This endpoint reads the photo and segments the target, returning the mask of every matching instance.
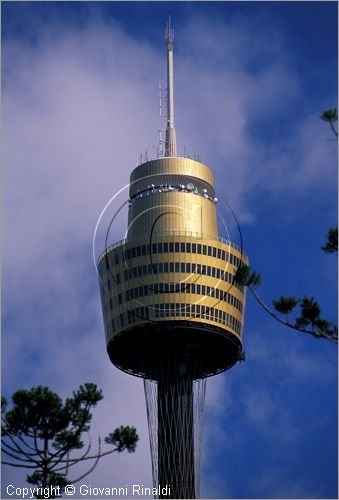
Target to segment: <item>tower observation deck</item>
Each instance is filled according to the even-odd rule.
[[[248,264],[247,257],[237,245],[218,236],[216,207],[217,203],[213,173],[206,165],[192,159],[176,156],[176,143],[174,118],[173,65],[173,33],[168,23],[166,34],[167,56],[168,113],[164,157],[140,164],[132,172],[130,177],[128,227],[127,238],[105,249],[98,261],[101,295],[108,354],[112,363],[125,372],[144,378],[151,438],[154,485],[170,486],[171,493],[157,496],[169,498],[195,498],[199,491],[197,458],[199,443],[195,422],[203,411],[204,387],[196,390],[200,381],[230,368],[242,358],[242,337],[246,291],[235,280],[236,272],[241,263]],[[196,391],[200,394],[200,409],[193,403]]]

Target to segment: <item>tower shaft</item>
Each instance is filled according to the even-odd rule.
[[[168,372],[166,376],[162,376],[158,383],[158,479],[161,486],[171,485],[171,495],[161,496],[159,498],[171,498],[188,499],[195,498],[194,443],[193,408],[193,383],[192,378],[175,373]]]

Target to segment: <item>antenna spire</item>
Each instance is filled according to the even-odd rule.
[[[174,33],[171,27],[171,19],[169,15],[168,21],[166,27],[165,38],[167,46],[167,124],[166,128],[165,151],[165,156],[168,157],[176,156],[176,135],[174,121],[174,89],[173,66],[173,45]]]

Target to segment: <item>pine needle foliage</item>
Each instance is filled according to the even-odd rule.
[[[135,427],[121,426],[107,436],[105,442],[110,445],[109,449],[101,451],[101,438],[98,439],[98,448],[95,454],[91,454],[91,442],[89,434],[92,417],[92,411],[99,401],[103,399],[102,391],[94,383],[86,383],[63,402],[59,395],[40,385],[29,390],[20,389],[12,395],[12,406],[8,410],[6,397],[1,399],[2,422],[2,451],[5,458],[2,463],[10,466],[27,469],[33,472],[27,476],[27,482],[42,488],[53,486],[63,488],[67,485],[75,483],[92,472],[101,458],[114,452],[121,452],[125,450],[130,453],[134,453],[139,438]],[[69,479],[69,469],[87,460],[92,464],[89,469],[76,479]],[[84,435],[88,444],[84,445]],[[37,493],[35,498],[42,498]]]
[[[324,252],[329,253],[338,253],[338,226],[329,229],[327,236],[327,240],[326,244],[322,247],[321,247]]]
[[[306,333],[318,338],[322,338],[338,343],[338,330],[337,325],[328,321],[320,316],[321,312],[320,307],[313,297],[306,296],[301,299],[291,296],[282,296],[278,299],[273,301],[274,311],[268,306],[264,302],[259,295],[256,289],[261,283],[261,276],[249,266],[242,264],[237,271],[235,279],[239,284],[248,288],[258,302],[268,314],[281,323],[295,330]],[[295,309],[299,303],[300,309],[299,315],[297,317]],[[295,313],[295,320],[290,320],[289,315]],[[280,317],[277,313],[283,314],[285,318]]]

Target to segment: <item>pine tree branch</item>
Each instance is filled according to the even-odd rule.
[[[2,460],[1,463],[7,465],[14,467],[23,468],[36,469],[37,467],[37,465],[31,465],[21,464],[17,464],[10,462],[5,461],[7,460]]]
[[[7,450],[3,448],[2,451],[5,455],[9,456],[14,459],[18,461],[30,463],[34,462],[37,465],[39,462],[33,459],[32,457],[22,458],[22,456],[19,456],[15,455]]]
[[[67,476],[69,472],[69,451],[67,454],[67,462],[65,468],[65,476]]]
[[[328,123],[329,123],[331,129],[335,135],[337,138],[338,136],[338,132],[336,128],[334,126],[334,122],[337,122],[338,120],[338,115],[337,108],[332,108],[334,109],[330,109],[323,112],[320,118]]]
[[[98,455],[92,467],[85,473],[76,479],[72,481],[72,484],[74,484],[78,482],[88,475],[94,470],[98,463],[101,457],[100,458],[101,446],[101,440],[99,436],[98,443]]]
[[[98,454],[83,458],[79,457],[80,458],[71,459],[69,460],[70,464],[70,467],[81,461],[90,460],[91,460],[95,459],[99,457],[100,458],[118,451],[118,449],[116,448],[114,449],[105,451],[99,455]],[[60,463],[67,462],[67,460],[61,460]]]
[[[86,403],[82,420],[78,426],[74,436],[75,441],[78,437],[80,437],[83,431],[83,429],[87,422],[87,418],[90,414],[90,412],[92,405],[91,403]],[[65,445],[56,452],[51,454],[49,457],[54,458],[60,454],[60,450],[62,452],[61,456],[65,456],[73,447],[70,445]]]
[[[36,433],[36,429],[34,429],[34,446],[38,453],[40,458],[43,458],[43,450],[40,450],[39,446],[38,445]]]
[[[90,437],[89,438],[89,442],[87,448],[87,449],[84,454],[80,457],[76,459],[69,459],[69,454],[70,450],[69,449],[65,452],[63,452],[57,460],[54,460],[55,456],[50,456],[50,460],[48,461],[52,464],[52,467],[53,471],[58,472],[56,471],[65,470],[75,464],[71,463],[75,460],[77,464],[80,460],[85,460],[91,448],[91,444]],[[60,463],[64,463],[62,462],[66,462],[67,465],[62,467],[63,468],[56,469],[55,467]],[[63,458],[67,453],[68,457],[65,461]]]
[[[337,138],[338,136],[338,132],[334,126],[333,120],[329,120],[330,127],[333,132],[334,133]]]
[[[71,467],[76,464],[83,461],[88,460],[99,459],[114,452],[118,451],[118,448],[111,449],[101,453],[101,439],[99,435],[98,440],[98,453],[94,455],[88,456],[87,456],[89,451],[91,448],[91,444],[90,442],[87,451],[80,457],[69,459],[68,457],[66,460],[62,459],[57,462],[60,463],[66,463],[66,466],[55,469],[53,465],[53,471],[58,472],[62,470],[65,470],[66,467]]]
[[[325,339],[338,344],[338,339],[330,336],[321,330],[316,331],[314,330],[301,329],[285,320],[281,318],[277,315],[265,304],[256,291],[253,286],[248,287],[257,301],[269,315],[275,319],[282,324],[290,328],[303,333],[309,334],[317,338],[325,338]]]
[[[11,441],[18,450],[18,451],[26,456],[29,454],[29,453],[20,446],[19,445],[13,437],[6,429],[2,429],[3,434]],[[29,446],[20,436],[16,435],[16,438],[21,442],[29,449],[36,451],[33,447]],[[2,443],[3,441],[4,437],[3,439],[2,437]]]
[[[17,445],[17,444],[14,440],[11,434],[13,433],[18,440],[25,446],[33,451],[38,451],[38,449],[33,447],[24,440],[20,434],[13,429],[11,427],[8,423],[6,418],[4,417],[6,416],[2,416],[2,423],[4,427],[2,425],[2,433],[6,435],[9,439],[11,439],[13,443]]]
[[[24,452],[17,444],[15,449],[5,441],[4,438],[1,438],[1,442],[2,446],[7,448],[12,451],[16,453],[26,453],[24,454],[28,457],[38,456],[40,455],[36,452],[34,453]]]

